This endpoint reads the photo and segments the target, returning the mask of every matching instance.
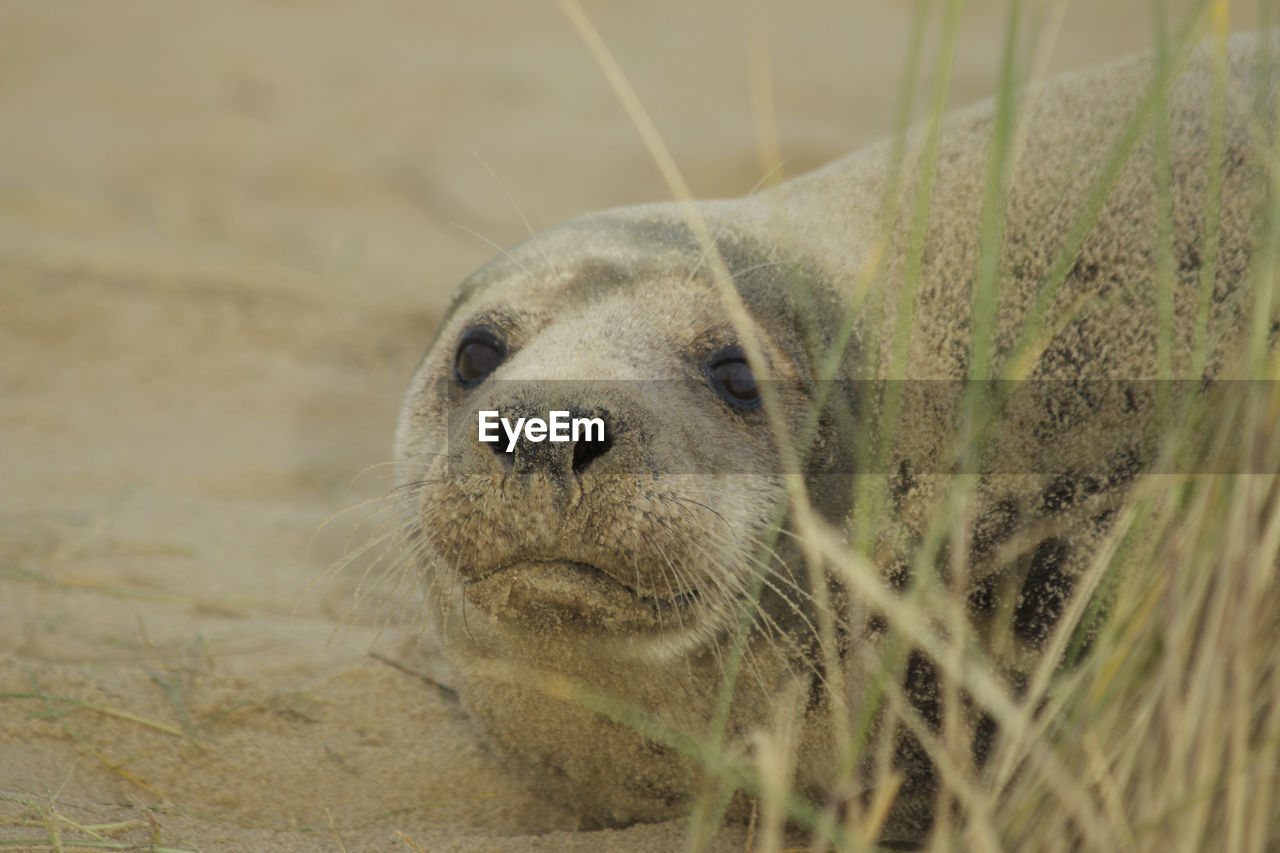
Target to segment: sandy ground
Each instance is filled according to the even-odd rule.
[[[667,197],[655,167],[567,19],[552,3],[293,0],[13,2],[0,5],[0,844],[149,843],[184,850],[641,850],[680,847],[680,824],[574,833],[574,816],[543,803],[489,756],[443,685],[449,678],[413,615],[383,630],[374,611],[350,608],[360,569],[327,573],[365,534],[350,532],[365,510],[335,515],[383,491],[398,400],[452,286],[500,246],[587,209]],[[890,132],[912,4],[901,0],[778,3],[754,29],[742,1],[587,4],[700,196],[745,194],[761,179],[751,81],[765,47],[785,168],[792,175]],[[1089,0],[1068,8],[1048,68],[1068,70],[1145,47],[1148,3]],[[973,0],[963,16],[952,103],[972,102],[993,90],[1004,4]],[[730,827],[717,844],[743,850],[744,830]]]

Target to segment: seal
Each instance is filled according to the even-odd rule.
[[[589,214],[507,251],[461,284],[409,388],[395,439],[409,558],[424,578],[429,609],[468,709],[494,746],[548,795],[580,811],[585,825],[613,826],[680,815],[708,787],[707,763],[750,755],[757,732],[783,730],[795,788],[819,797],[866,795],[886,763],[867,749],[849,783],[837,714],[868,718],[906,779],[888,819],[885,838],[920,838],[936,805],[934,774],[927,750],[869,696],[880,648],[894,627],[818,557],[804,536],[797,505],[843,537],[889,592],[935,583],[962,604],[984,638],[1008,651],[998,665],[1014,684],[1047,642],[1133,480],[1152,462],[1150,380],[1230,375],[1253,302],[1246,295],[1275,104],[1274,84],[1258,89],[1257,57],[1278,43],[1267,34],[1231,40],[1220,148],[1213,141],[1214,52],[1197,48],[1166,91],[1150,58],[1131,59],[1048,82],[1024,97],[994,239],[981,233],[997,105],[990,101],[948,117],[932,159],[897,162],[889,141],[747,199],[681,205],[657,204]],[[577,440],[477,440],[480,415],[546,419],[550,411],[603,422],[603,434]],[[926,726],[939,727],[944,704],[934,660],[917,648],[894,665],[894,681]],[[974,379],[1013,382],[978,443],[971,443]],[[961,539],[938,535],[939,506],[961,475],[971,484]],[[1205,256],[1205,188],[1216,173],[1221,189],[1212,259]],[[966,700],[975,760],[980,761],[993,726]],[[902,151],[929,150],[929,131],[911,133]],[[722,268],[744,312],[731,311]]]

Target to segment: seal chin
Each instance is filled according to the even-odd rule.
[[[495,618],[539,630],[550,627],[587,632],[620,632],[651,633],[669,627],[677,612],[691,607],[698,599],[697,591],[689,590],[664,598],[642,595],[607,570],[587,563],[558,559],[523,559],[506,564],[464,583],[463,594],[467,600]]]

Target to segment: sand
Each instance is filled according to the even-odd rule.
[[[652,850],[682,846],[679,822],[607,832],[578,832],[573,814],[543,802],[488,753],[448,689],[450,676],[414,611],[351,607],[365,557],[340,572],[329,571],[368,537],[364,502],[387,491],[391,437],[401,394],[453,285],[501,246],[587,209],[667,197],[657,171],[590,57],[555,4],[226,0],[216,3],[63,0],[0,6],[0,680],[0,845],[75,849],[75,841],[192,850]],[[913,4],[900,1],[779,3],[753,31],[739,2],[663,2],[587,4],[700,196],[742,195],[762,178],[751,95],[752,50],[767,33],[776,131],[792,175],[889,133]],[[1048,68],[1071,69],[1143,48],[1150,38],[1145,4],[1089,0],[1067,10]],[[965,104],[993,91],[1004,4],[974,0],[964,15],[951,103]],[[731,826],[715,841],[719,849],[744,850],[745,829]]]

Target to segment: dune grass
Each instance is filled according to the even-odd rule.
[[[1280,536],[1280,402],[1266,384],[1280,377],[1280,356],[1270,347],[1280,244],[1280,154],[1275,127],[1257,126],[1258,139],[1270,141],[1268,181],[1256,218],[1252,318],[1241,376],[1260,381],[1257,391],[1218,411],[1202,398],[1161,399],[1164,470],[1192,470],[1175,460],[1209,446],[1209,470],[1256,473],[1150,474],[1139,478],[1020,691],[1001,680],[991,650],[978,642],[961,602],[925,570],[905,596],[890,591],[871,570],[870,542],[887,515],[887,476],[859,476],[850,530],[835,530],[818,519],[794,475],[789,480],[788,511],[812,564],[821,565],[888,620],[882,663],[860,716],[837,707],[833,713],[851,791],[868,755],[879,752],[873,796],[813,804],[790,788],[786,727],[757,739],[750,757],[727,748],[724,733],[750,621],[744,617],[730,656],[713,736],[695,741],[575,685],[563,685],[564,694],[699,759],[711,780],[690,821],[688,847],[703,849],[737,787],[758,797],[751,837],[760,850],[782,850],[798,827],[812,849],[871,850],[900,779],[887,763],[885,738],[871,734],[871,714],[887,713],[918,736],[939,771],[936,822],[924,845],[929,850],[1275,850],[1280,843]],[[1025,128],[1027,86],[1042,75],[1061,7],[1011,1],[1008,8],[978,232],[979,256],[974,276],[970,379],[1023,377],[1058,328],[1045,319],[1129,155],[1144,137],[1154,140],[1156,229],[1153,301],[1158,319],[1157,375],[1163,380],[1202,376],[1211,346],[1209,316],[1219,240],[1229,4],[1197,1],[1176,17],[1158,0],[1151,7],[1154,82],[1124,128],[1050,266],[1013,354],[996,364],[990,342],[1002,286],[1000,261],[1010,183]],[[926,116],[914,116],[933,4],[919,0],[905,58],[898,125],[884,206],[882,243],[896,221],[908,126],[919,120],[924,128],[910,210],[908,247],[890,348],[890,377],[902,374],[916,296],[961,3],[943,1]],[[1214,77],[1206,128],[1209,154],[1201,217],[1199,291],[1189,366],[1176,364],[1172,294],[1175,272],[1168,95],[1194,44],[1212,41]],[[674,162],[617,64],[574,0],[561,0],[652,152],[709,256],[717,254]],[[931,730],[905,700],[898,679],[910,648],[925,650],[940,671],[946,712],[940,731]],[[941,543],[967,541],[965,508],[974,496],[976,476],[956,476],[913,559],[925,569]],[[999,726],[989,758],[980,768],[971,760],[961,695],[991,716]],[[885,272],[872,257],[849,313],[886,311],[876,293]],[[879,445],[856,448],[860,458],[887,458],[899,407],[890,395]],[[776,416],[769,425],[793,473],[811,430],[795,443]],[[809,591],[821,603],[819,633],[834,648],[825,583]],[[744,310],[722,265],[712,262],[732,316]],[[848,319],[819,378],[834,376],[852,324]],[[757,122],[765,171],[778,149],[767,122]],[[977,426],[960,441],[960,453],[979,453],[983,437]],[[981,396],[970,392],[964,403],[970,425],[980,423]],[[1272,67],[1259,69],[1259,95],[1274,87]],[[1278,22],[1264,0],[1260,22],[1272,27]],[[829,651],[827,672],[840,671]]]

